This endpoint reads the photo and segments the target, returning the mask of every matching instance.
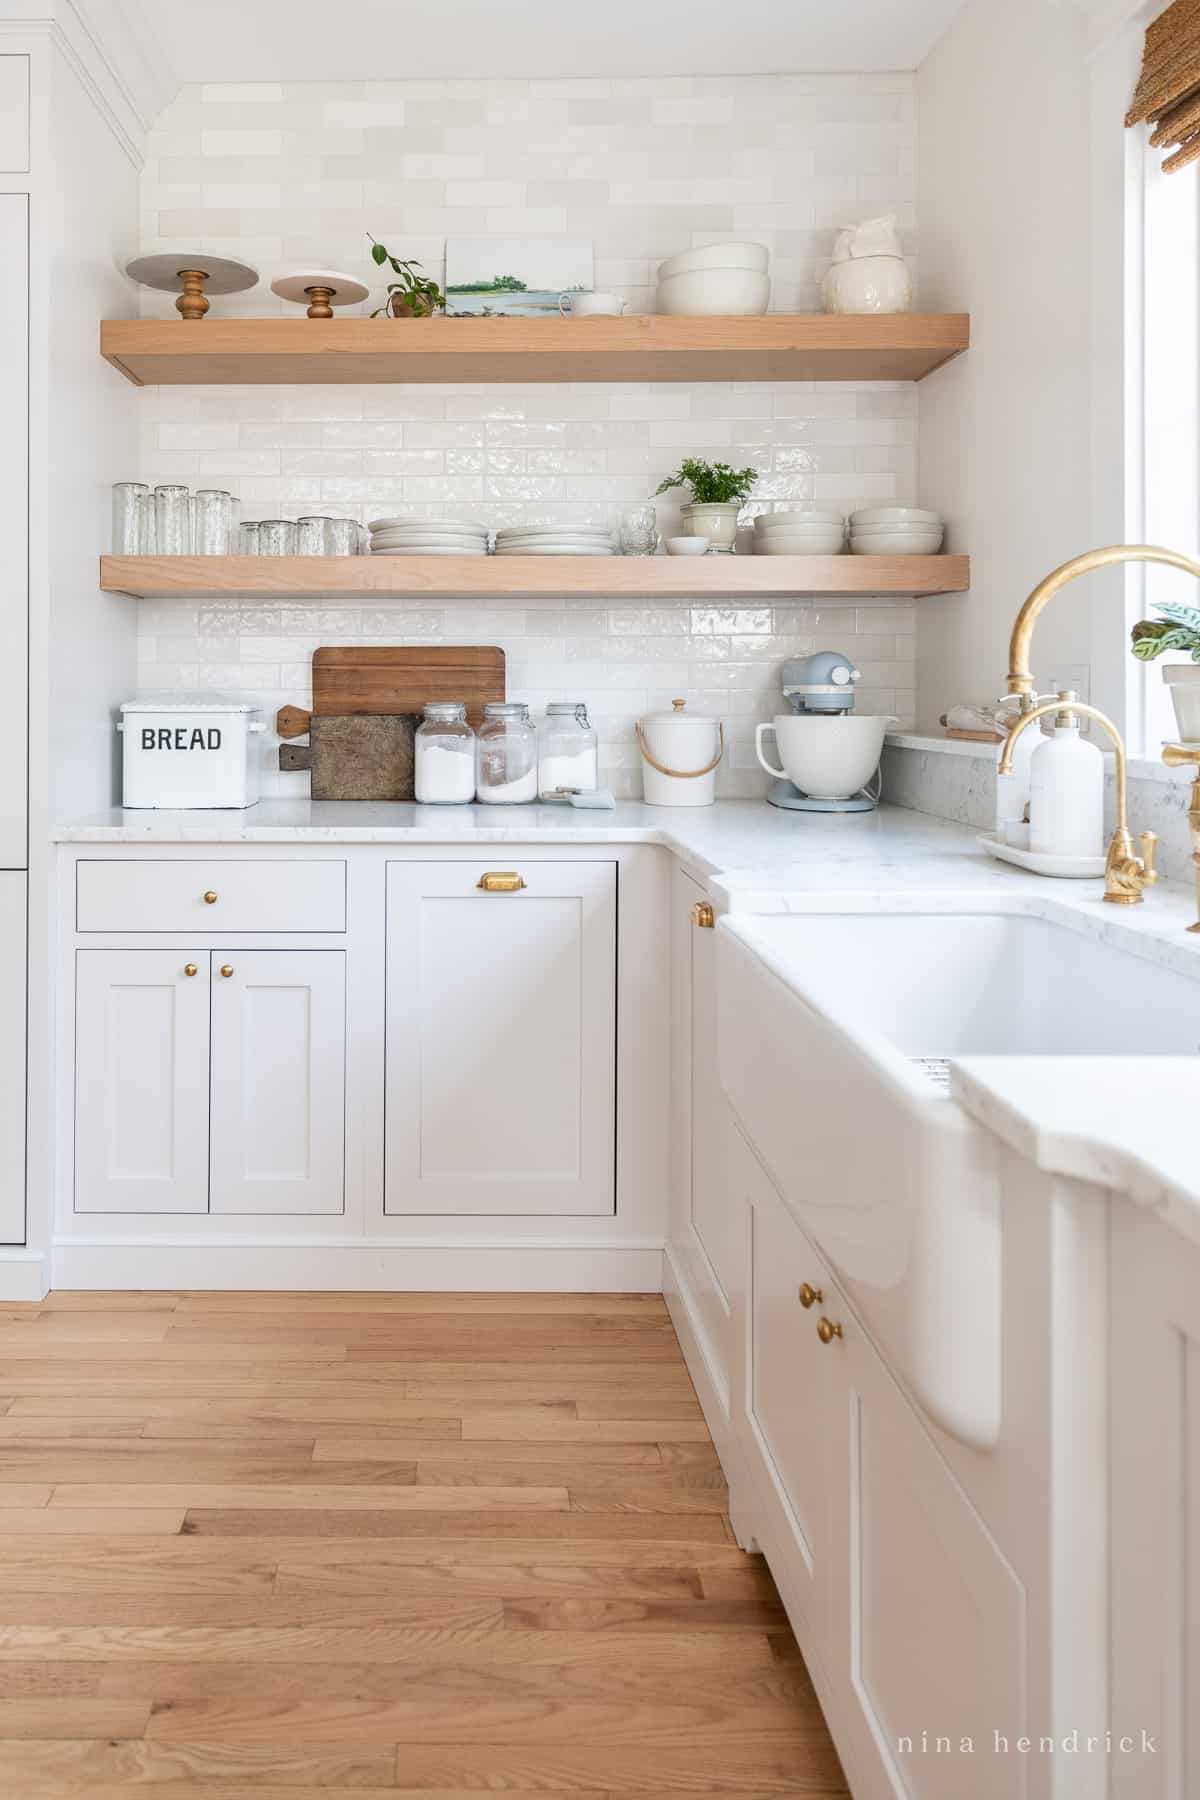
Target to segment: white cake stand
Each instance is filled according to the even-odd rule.
[[[126,265],[126,273],[140,284],[158,290],[179,291],[175,306],[185,320],[202,320],[209,310],[208,293],[220,295],[243,291],[255,286],[259,279],[258,271],[245,264],[197,250],[178,252],[156,253],[136,258]]]
[[[326,270],[322,271],[296,272],[278,277],[270,283],[272,292],[285,300],[307,305],[307,317],[324,319],[333,317],[333,308],[355,304],[368,296],[369,288],[355,278],[343,273]]]

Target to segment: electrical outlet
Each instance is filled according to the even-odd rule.
[[[1090,665],[1067,665],[1055,664],[1046,679],[1045,691],[1053,694],[1067,690],[1074,691],[1082,704],[1091,704],[1090,685],[1091,674]]]

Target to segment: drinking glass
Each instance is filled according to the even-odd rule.
[[[328,553],[328,526],[331,522],[323,516],[304,516],[298,519],[296,529],[296,553],[300,555],[322,556]]]
[[[147,484],[139,482],[119,482],[112,485],[112,548],[114,555],[138,555],[138,504],[141,498],[150,494]]]
[[[295,522],[287,520],[262,520],[259,527],[259,554],[266,555],[287,556],[296,554],[296,538],[297,528]]]
[[[137,496],[135,529],[136,533],[134,553],[145,556],[151,556],[157,554],[156,496],[148,490],[142,494]]]
[[[189,490],[185,485],[165,484],[156,487],[154,491],[156,522],[157,553],[161,555],[187,555],[191,553],[192,543]]]
[[[241,555],[260,555],[260,522],[243,520],[239,525],[238,544],[238,550]]]
[[[651,556],[655,554],[659,541],[656,510],[651,503],[626,510],[620,518],[619,533],[621,553],[628,556]]]
[[[194,515],[193,538],[193,553],[200,555],[225,555],[229,553],[232,515],[232,497],[226,490],[197,490],[193,498]]]
[[[357,555],[360,549],[359,537],[360,529],[358,522],[350,518],[333,517],[326,520],[328,553],[334,555]]]

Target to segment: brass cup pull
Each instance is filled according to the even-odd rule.
[[[197,964],[188,962],[184,968],[183,972],[186,977],[195,977],[198,972]]]
[[[691,906],[691,919],[696,928],[711,929],[715,926],[715,918],[713,906],[706,902],[698,901]]]
[[[204,893],[203,898],[205,904],[210,905],[216,904],[219,896],[215,890],[209,890]]]
[[[235,972],[233,965],[225,964],[220,967],[220,975],[225,978],[231,978]]]
[[[815,1288],[807,1282],[800,1284],[798,1295],[801,1306],[806,1309],[810,1309],[814,1304],[823,1302],[823,1291],[819,1288]]]
[[[525,888],[526,884],[522,876],[514,871],[486,872],[476,884],[479,889],[488,893],[513,893]]]
[[[823,1315],[817,1322],[817,1334],[822,1344],[827,1345],[837,1339],[843,1339],[843,1328],[841,1324],[833,1322]]]

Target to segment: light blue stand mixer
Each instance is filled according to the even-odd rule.
[[[778,751],[791,779],[784,778],[759,754],[764,767],[776,777],[766,797],[773,806],[788,810],[828,813],[869,812],[879,804],[878,763],[888,719],[854,718],[855,686],[861,675],[850,658],[839,652],[823,651],[784,663],[781,690],[792,715],[813,724],[793,731],[785,718],[774,729]],[[829,794],[830,785],[838,787],[838,770],[844,770],[845,795]],[[812,769],[811,785],[825,792],[810,794],[801,783]]]

